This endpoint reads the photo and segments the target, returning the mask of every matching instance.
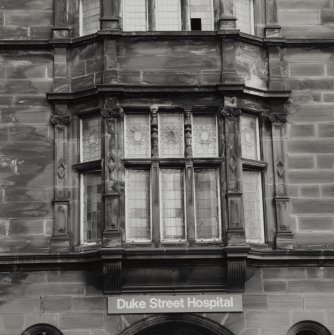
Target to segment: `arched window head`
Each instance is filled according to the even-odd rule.
[[[331,335],[330,331],[324,326],[321,324],[317,322],[311,321],[301,321],[292,326],[288,332],[287,335]]]
[[[23,331],[24,332],[20,335],[63,335],[57,328],[51,325],[47,324],[37,324],[30,327]]]

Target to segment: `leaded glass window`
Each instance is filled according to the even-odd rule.
[[[263,194],[262,190],[261,173],[260,171],[253,171],[243,170],[243,198],[244,202],[245,224],[246,241],[256,243],[263,243],[264,241],[263,209],[263,202],[262,200]]]
[[[81,120],[81,161],[84,162],[96,160],[101,159],[101,120],[98,116],[97,118],[87,118]]]
[[[219,208],[218,173],[217,169],[195,169],[195,197],[196,219],[196,240],[211,240],[220,238],[220,221]]]
[[[81,0],[80,3],[80,11],[79,9],[80,15],[80,35],[84,35],[94,33],[100,29],[100,0]]]
[[[123,31],[143,31],[147,30],[146,6],[146,0],[123,0]]]
[[[160,134],[159,143],[159,149],[160,157],[184,157],[184,118],[182,113],[160,113],[159,116],[159,136]]]
[[[81,220],[82,222],[82,236],[81,238],[83,243],[90,243],[98,241],[101,237],[101,232],[102,196],[101,173],[85,173],[81,175],[82,185],[81,189],[82,191],[82,202],[81,200],[82,206]]]
[[[193,117],[193,141],[194,157],[217,157],[218,155],[217,134],[217,130],[216,119],[215,115],[196,115],[196,113]]]
[[[241,32],[249,34],[254,34],[254,5],[253,0],[234,0],[234,4],[235,16],[237,20],[236,24],[238,29],[240,29]]]
[[[150,157],[150,130],[149,115],[141,114],[136,115],[126,115],[126,130],[125,139],[126,143],[125,148],[126,151],[125,156],[131,158],[145,158]]]
[[[127,241],[147,241],[151,239],[150,222],[150,174],[148,170],[136,170],[128,169],[126,175],[126,237]]]
[[[260,150],[259,145],[259,137],[258,120],[256,117],[248,116],[241,116],[241,137],[242,153],[242,157],[248,159],[258,160],[260,155],[259,154]]]
[[[174,31],[181,30],[181,25],[180,4],[180,0],[156,0],[156,30],[161,31]]]
[[[199,30],[208,31],[213,30],[213,19],[212,0],[190,0],[190,17],[191,21],[192,21],[195,19],[199,19],[200,21],[201,29],[196,29]],[[194,22],[191,22],[191,24],[193,27],[192,23]]]
[[[184,204],[184,172],[180,169],[161,169],[161,218],[161,233],[163,241],[178,240],[184,240],[186,236],[185,227]]]

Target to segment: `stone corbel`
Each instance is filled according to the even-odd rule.
[[[246,263],[247,255],[250,249],[249,247],[245,246],[238,247],[237,245],[233,247],[225,247],[225,251],[227,259],[227,280],[226,284],[228,292],[243,292],[246,279]]]
[[[240,120],[241,110],[237,106],[237,97],[225,97],[224,101],[224,105],[221,109],[221,115],[225,120],[225,136],[226,178],[227,195],[228,217],[227,233],[228,245],[246,245],[244,223],[244,218],[242,198],[241,170],[242,172],[241,153],[240,126]]]
[[[276,223],[277,227],[276,234],[276,247],[280,249],[293,249],[295,245],[294,236],[290,228],[289,223],[288,211],[289,197],[287,196],[286,181],[285,151],[284,148],[284,133],[285,129],[284,125],[287,120],[287,114],[286,107],[283,103],[281,104],[273,103],[272,106],[271,113],[267,116],[272,125],[273,160],[274,171],[274,184],[275,196],[274,200],[276,212]]]
[[[101,115],[103,119],[103,129],[104,139],[103,143],[104,153],[103,175],[104,181],[104,220],[103,243],[103,247],[113,247],[121,245],[121,213],[120,209],[121,205],[121,196],[124,192],[123,191],[122,165],[119,158],[122,156],[122,127],[123,109],[110,99],[106,101],[105,108],[101,108]]]
[[[51,116],[50,123],[54,126],[55,132],[55,177],[54,199],[53,203],[54,207],[54,221],[53,232],[51,240],[51,251],[56,252],[69,251],[70,245],[70,241],[68,231],[69,200],[68,183],[69,178],[68,173],[69,173],[68,166],[68,127],[71,122],[71,117],[65,113],[67,112],[67,105],[55,105],[55,114]]]

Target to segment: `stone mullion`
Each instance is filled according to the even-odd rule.
[[[151,219],[152,229],[152,238],[155,246],[159,246],[160,242],[160,199],[159,166],[159,162],[153,160],[151,170],[151,188],[152,216],[151,214],[152,220]],[[155,106],[151,106],[150,110],[151,120],[151,158],[158,158],[159,154],[158,141],[159,141],[158,126],[158,108]]]
[[[190,23],[190,13],[189,0],[181,0],[181,30],[185,31],[189,31],[191,30]]]
[[[274,178],[275,202],[277,230],[276,233],[276,248],[289,249],[293,248],[295,243],[294,238],[289,226],[288,207],[289,199],[287,195],[286,184],[285,178],[286,174],[284,151],[284,125],[287,116],[286,113],[273,113],[269,115],[269,119],[272,123],[272,132],[273,154]]]
[[[69,24],[70,15],[69,10],[70,12],[70,0],[57,0],[56,2],[55,0],[54,15],[54,20],[55,24],[52,30],[52,36],[54,39],[61,38],[66,38],[70,37],[70,30],[71,28]]]
[[[68,251],[70,246],[68,231],[69,199],[69,193],[67,187],[69,182],[68,155],[68,145],[69,141],[68,136],[68,126],[71,121],[70,116],[66,114],[67,106],[61,105],[55,105],[55,113],[51,118],[51,124],[54,125],[55,133],[55,177],[54,184],[55,182],[54,197],[54,221],[53,232],[51,242],[51,249],[53,252]]]
[[[244,214],[242,200],[242,186],[241,177],[242,171],[241,152],[240,119],[241,111],[236,105],[236,98],[225,98],[225,104],[221,112],[225,119],[225,134],[226,148],[225,146],[226,154],[226,177],[227,195],[228,217],[228,224],[227,233],[228,245],[244,245],[245,243]]]
[[[147,19],[148,23],[148,30],[151,31],[155,31],[156,29],[156,0],[146,0],[147,15],[148,15]]]
[[[121,244],[121,231],[122,227],[121,223],[123,215],[122,214],[122,210],[125,206],[122,206],[122,196],[124,192],[123,180],[124,170],[120,161],[122,146],[121,147],[122,135],[120,132],[122,125],[123,110],[117,106],[108,106],[108,102],[106,108],[102,109],[101,114],[103,118],[103,140],[104,158],[102,167],[103,171],[102,176],[104,188],[104,216],[103,239],[103,245],[107,247],[118,246]]]
[[[101,29],[104,30],[122,30],[121,26],[122,26],[121,22],[122,10],[122,0],[102,0],[102,6],[101,25]]]

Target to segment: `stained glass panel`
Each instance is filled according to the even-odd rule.
[[[156,31],[174,31],[181,30],[181,26],[180,21],[181,23],[180,8],[180,0],[156,0]]]
[[[123,31],[143,31],[147,30],[146,17],[146,7],[145,0],[123,0]]]
[[[150,157],[150,130],[149,115],[127,115],[126,118],[126,157],[133,158],[145,158]]]
[[[193,149],[194,157],[217,157],[218,155],[217,131],[216,118],[214,115],[193,115],[193,144],[194,142]]]
[[[241,116],[241,138],[242,156],[243,158],[257,160],[259,159],[259,140],[258,121],[256,117],[246,116]]]
[[[245,225],[246,241],[256,243],[264,243],[264,233],[263,210],[262,196],[261,173],[258,171],[243,171],[243,193],[245,220]]]
[[[219,229],[219,197],[217,181],[218,183],[218,171],[215,169],[195,169],[195,188],[196,210],[196,240],[206,240],[219,239],[220,232]]]
[[[82,132],[81,136],[82,140],[82,154],[81,161],[83,162],[96,160],[101,159],[101,118],[90,118],[88,119],[82,119]]]
[[[83,175],[83,199],[82,204],[83,208],[82,213],[83,234],[82,239],[84,243],[95,242],[101,239],[101,234],[102,194],[101,177],[100,173],[87,173]]]
[[[179,169],[161,169],[161,198],[160,196],[161,204],[161,223],[162,221],[161,233],[163,241],[174,240],[185,240],[185,228],[184,205],[184,177],[183,170]]]
[[[182,113],[159,113],[159,149],[160,157],[184,157],[184,117]]]
[[[213,25],[212,4],[212,0],[190,0],[190,18],[197,18],[201,19],[202,30],[204,31],[208,31],[213,30]]]
[[[81,16],[82,14],[81,23],[81,35],[84,35],[94,33],[100,29],[100,0],[81,0],[81,12],[82,10]]]

